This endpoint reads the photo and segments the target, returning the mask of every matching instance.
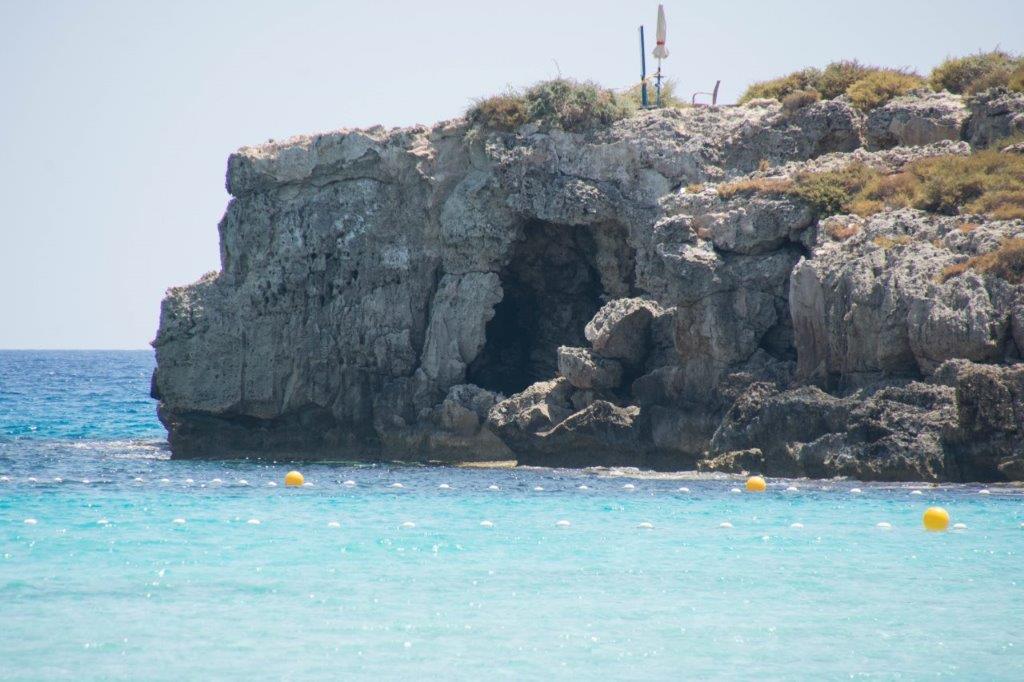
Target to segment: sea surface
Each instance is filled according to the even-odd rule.
[[[681,679],[1024,679],[1024,493],[1015,487],[882,485],[843,481],[771,480],[766,494],[745,493],[742,478],[657,475],[625,470],[468,469],[445,467],[302,464],[308,487],[284,488],[289,462],[171,461],[150,394],[151,352],[0,352],[0,679]],[[928,505],[942,505],[967,529],[940,534],[922,531],[921,514]]]

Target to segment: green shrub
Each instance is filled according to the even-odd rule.
[[[924,79],[914,73],[897,70],[886,69],[873,72],[852,84],[847,91],[853,105],[863,111],[868,111],[883,105],[895,97],[906,94],[915,89],[923,87],[925,83]]]
[[[945,214],[985,214],[996,220],[1024,219],[1024,155],[984,150],[968,156],[946,155],[920,159],[907,165],[901,173],[886,174],[857,162],[835,170],[802,173],[793,178],[749,178],[721,184],[717,189],[719,196],[725,199],[738,195],[758,193],[797,196],[809,203],[819,217],[844,213],[868,216],[882,211],[908,207]]]
[[[781,101],[784,97],[798,90],[805,90],[816,89],[815,85],[821,74],[818,69],[808,68],[776,79],[754,83],[748,87],[737,102],[741,104],[756,99],[776,99]]]
[[[928,211],[953,215],[961,213],[987,214],[994,219],[1024,218],[1024,156],[985,149],[968,156],[947,155],[921,159],[910,164],[900,173],[875,176],[862,187],[845,207],[851,211],[863,215],[909,206]]]
[[[944,156],[922,159],[909,165],[908,170],[919,180],[919,187],[914,198],[914,206],[921,209],[951,214],[960,212],[975,213],[991,213],[1009,217],[1015,207],[1024,213],[1024,156],[1004,153],[994,150],[983,150],[967,156]]]
[[[1021,64],[1009,73],[1006,85],[1008,89],[1014,92],[1024,92],[1024,58],[1021,59]]]
[[[626,99],[619,96],[612,91],[590,82],[578,82],[566,79],[558,79],[540,83],[529,88],[525,94],[529,107],[531,119],[555,125],[567,130],[577,130],[600,125],[608,125],[629,115],[633,110]]]
[[[486,127],[504,131],[511,131],[526,123],[529,119],[529,110],[527,102],[523,96],[513,93],[489,97],[478,101],[467,111],[467,118],[472,125]]]
[[[590,82],[579,82],[567,79],[557,79],[539,83],[521,92],[514,91],[478,101],[467,110],[467,119],[475,126],[510,131],[528,122],[536,122],[570,131],[580,131],[603,125],[608,125],[629,115],[634,109],[628,98]]]
[[[957,94],[973,94],[998,85],[1007,85],[1011,75],[1017,67],[1024,66],[1024,61],[1000,50],[995,50],[957,58],[949,58],[934,68],[929,77],[930,86],[937,91],[945,90]]]
[[[790,115],[803,108],[820,100],[822,95],[816,90],[797,90],[783,97],[782,102],[783,110]]]
[[[822,72],[814,87],[819,91],[823,99],[832,99],[846,93],[852,84],[878,70],[878,67],[864,65],[855,60],[845,60],[828,64]]]
[[[872,180],[878,176],[878,172],[861,163],[853,162],[838,170],[799,174],[796,179],[794,193],[809,203],[818,215],[825,216],[849,212],[849,204],[860,191]]]

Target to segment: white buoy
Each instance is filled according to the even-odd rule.
[[[488,490],[492,491],[496,491],[500,490],[499,486],[493,484],[489,486],[488,485]]]
[[[533,489],[534,491],[539,492],[544,490],[544,488],[540,486],[535,486]]]
[[[690,489],[687,487],[681,487],[677,489],[677,492],[684,493],[689,493]]]
[[[415,523],[414,523],[410,521],[406,521],[401,524],[401,528],[406,529],[410,529],[415,528]]]
[[[136,477],[132,480],[137,483],[143,483],[144,481],[144,479],[140,477]]]
[[[730,493],[736,494],[741,493],[741,490],[738,488],[732,488],[730,491]]]
[[[566,528],[571,526],[571,525],[570,521],[566,520],[558,520],[555,524],[556,527],[562,528]]]
[[[876,524],[876,528],[883,530],[891,530],[893,527],[891,523],[887,522],[880,522]]]
[[[91,481],[88,479],[83,479],[82,478],[81,483],[86,485],[91,484]]]
[[[54,483],[63,483],[63,478],[59,477],[56,477],[53,479]]]
[[[277,483],[273,481],[268,481],[266,484],[267,487],[277,487]]]
[[[480,526],[486,528],[491,528],[495,525],[489,520],[484,520],[480,522]]]
[[[30,483],[37,483],[38,481],[39,480],[35,477],[30,477],[26,480]]]
[[[108,519],[104,518],[102,518],[97,521],[97,524],[102,525],[107,525],[110,523]]]
[[[803,529],[804,527],[805,526],[801,523],[797,522],[790,524],[790,528],[795,529]]]
[[[10,476],[4,475],[0,477],[0,482],[8,482],[11,480]]]
[[[859,488],[853,488],[849,490],[850,494],[861,494],[862,490]]]
[[[328,522],[327,526],[331,528],[340,528],[341,526],[340,522],[336,521],[332,521]]]
[[[952,525],[953,530],[966,530],[968,526],[964,523],[956,523]]]
[[[800,489],[794,486],[788,486],[785,490],[788,492],[796,492]]]
[[[352,487],[356,486],[356,482],[353,480],[347,480],[343,482],[343,485],[347,487]]]
[[[304,481],[301,487],[314,487],[314,485],[312,482],[308,481]]]
[[[627,483],[622,486],[624,490],[633,490],[635,489],[635,485],[630,483]]]
[[[719,528],[728,529],[729,529],[733,528],[733,524],[729,523],[731,522],[726,521],[719,524]]]
[[[171,480],[167,478],[161,478],[160,481],[160,483],[165,485],[171,483]]]
[[[35,525],[38,523],[36,519],[32,518],[28,518],[24,519],[24,524],[27,525]]]
[[[649,522],[640,522],[637,526],[638,529],[653,529],[654,527],[653,523]]]
[[[991,493],[992,492],[988,489],[983,489],[979,491],[979,494],[984,495],[990,495]]]
[[[211,486],[212,485],[220,485],[223,481],[219,478],[215,478],[210,481]]]
[[[176,518],[172,520],[172,524],[182,525],[186,523],[186,519],[182,518]]]
[[[389,487],[398,489],[403,488],[405,487],[402,483],[394,482],[396,483],[392,483]]]
[[[252,518],[247,521],[247,524],[252,525],[260,525],[261,521],[258,519]]]
[[[586,484],[582,484],[578,486],[579,491],[580,490],[589,490],[589,488]]]
[[[249,484],[248,480],[243,479],[239,479],[237,482],[238,485],[243,486],[248,486]]]
[[[911,495],[923,495],[923,493],[921,490],[917,490],[915,489],[910,492]]]
[[[438,486],[439,489],[446,490],[451,489],[450,485],[446,483],[443,483]]]

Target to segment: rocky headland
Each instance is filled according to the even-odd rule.
[[[1013,184],[989,186],[947,202],[942,183],[975,172],[1024,181],[1024,155],[1011,136],[1024,132],[1024,94],[997,87],[975,95],[915,90],[866,111],[843,95],[797,103],[757,98],[739,106],[664,108],[582,125],[557,126],[539,119],[498,127],[471,117],[402,129],[343,130],[243,148],[228,159],[227,188],[232,198],[219,227],[221,271],[169,292],[162,306],[153,389],[174,457],[260,457],[453,461],[509,459],[545,466],[613,465],[885,480],[1024,480],[1024,214],[1016,214]]]

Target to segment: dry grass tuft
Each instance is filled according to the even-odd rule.
[[[718,185],[716,189],[720,198],[729,199],[737,195],[748,195],[756,193],[771,194],[793,194],[795,187],[793,181],[782,178],[753,178],[744,179]]]
[[[830,223],[826,229],[826,234],[835,241],[843,241],[859,233],[861,228],[857,223]]]
[[[816,90],[797,90],[783,97],[781,101],[783,110],[786,114],[791,115],[804,108],[821,100],[821,94]]]
[[[944,281],[961,274],[969,269],[998,277],[1012,284],[1024,284],[1024,239],[1018,238],[1005,239],[998,248],[991,252],[973,257],[963,262],[946,266],[940,274],[940,280]]]
[[[913,239],[908,235],[899,235],[892,237],[885,235],[881,235],[874,238],[872,241],[875,245],[887,250],[896,246],[902,246],[910,243]]]

